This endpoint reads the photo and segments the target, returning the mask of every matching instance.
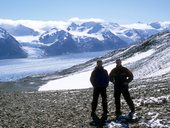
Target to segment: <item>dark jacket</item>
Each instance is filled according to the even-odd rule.
[[[102,67],[95,67],[95,68],[91,74],[90,81],[93,86],[93,87],[98,88],[106,88],[108,85],[109,81],[109,77],[107,71],[108,70],[106,70]]]
[[[126,68],[122,66],[116,66],[116,68],[115,68],[110,72],[109,76],[109,80],[114,83],[115,86],[117,86],[121,87],[121,85],[129,85],[127,84],[133,80],[133,75],[131,71],[130,71]]]

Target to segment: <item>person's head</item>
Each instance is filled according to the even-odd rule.
[[[119,59],[116,60],[116,65],[119,66],[123,65],[122,64],[121,60]]]
[[[97,65],[98,67],[102,67],[102,60],[98,59],[100,60],[97,60]]]

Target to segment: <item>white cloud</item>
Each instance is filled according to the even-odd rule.
[[[69,22],[61,21],[48,21],[32,20],[16,20],[4,19],[0,19],[0,24],[6,24],[13,25],[15,26],[20,24],[31,28],[38,31],[43,32],[44,32],[43,29],[47,27],[49,28],[53,28],[55,27],[61,29],[65,29],[69,24]]]
[[[78,23],[89,22],[104,22],[104,20],[95,18],[81,19],[77,17],[75,17],[70,19],[69,18],[68,22],[74,22]]]
[[[72,18],[67,21],[49,21],[33,20],[18,20],[4,19],[0,19],[0,24],[7,24],[16,26],[17,25],[21,24],[25,26],[29,27],[38,31],[42,31],[42,29],[46,27],[50,28],[54,28],[55,27],[61,29],[66,29],[68,25],[72,22],[81,23],[90,21],[99,22],[104,22],[104,20],[100,19],[91,18],[87,19],[81,19],[77,17],[73,18]]]

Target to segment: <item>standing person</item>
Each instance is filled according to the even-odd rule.
[[[125,67],[123,67],[120,59],[117,59],[116,62],[116,67],[110,72],[109,77],[110,81],[114,84],[114,94],[116,110],[115,112],[116,116],[117,119],[122,113],[121,110],[120,98],[121,94],[122,94],[128,105],[131,111],[128,116],[129,116],[130,119],[134,118],[133,117],[133,115],[135,111],[135,107],[133,102],[130,96],[128,84],[133,80],[133,75],[131,71],[130,71]]]
[[[107,119],[108,108],[107,107],[107,98],[106,89],[108,85],[109,81],[109,78],[107,70],[104,69],[102,65],[102,60],[97,60],[97,65],[91,74],[90,81],[93,86],[93,94],[92,107],[91,105],[92,109],[91,115],[93,119],[97,117],[95,112],[97,107],[98,102],[98,98],[100,94],[102,98],[102,104],[103,110],[102,119],[105,120]]]

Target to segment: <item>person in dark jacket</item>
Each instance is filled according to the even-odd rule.
[[[121,109],[120,98],[121,94],[122,94],[128,105],[131,111],[129,114],[129,117],[132,118],[135,111],[135,107],[133,102],[130,96],[128,84],[133,80],[133,76],[132,72],[125,67],[122,66],[121,61],[122,60],[118,59],[116,61],[116,67],[110,72],[109,77],[110,81],[114,84],[114,95],[115,99],[116,113],[115,111],[116,117],[118,117],[122,114]]]
[[[92,118],[97,115],[95,113],[97,106],[98,102],[98,98],[100,94],[102,98],[102,102],[103,112],[102,117],[103,119],[107,119],[108,108],[107,105],[107,98],[106,89],[108,85],[109,81],[109,78],[107,70],[104,69],[102,65],[102,60],[97,60],[97,65],[91,74],[90,81],[93,87],[93,94],[92,107],[91,105],[92,109],[92,110],[91,114]]]

